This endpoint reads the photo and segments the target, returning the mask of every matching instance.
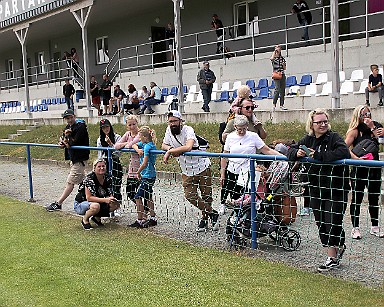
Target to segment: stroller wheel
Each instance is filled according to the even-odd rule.
[[[297,231],[293,230],[288,230],[284,232],[281,235],[280,239],[281,245],[285,250],[290,251],[294,251],[298,249],[301,243],[301,239],[300,235]]]

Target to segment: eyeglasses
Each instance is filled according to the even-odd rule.
[[[178,120],[168,120],[169,125],[170,124],[177,123],[180,121]]]
[[[329,121],[327,120],[323,120],[325,121],[319,121],[313,122],[314,124],[321,125],[328,125]]]
[[[367,112],[360,114],[361,119],[362,118],[366,117],[370,117],[371,116],[371,112]]]
[[[256,108],[253,104],[252,106],[245,106],[241,108],[245,108],[247,111],[251,109],[252,111]]]
[[[239,132],[246,132],[248,130],[248,126],[244,127],[235,127],[236,131]]]

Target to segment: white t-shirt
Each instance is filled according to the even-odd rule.
[[[227,136],[226,141],[224,146],[224,150],[234,154],[256,154],[256,150],[261,148],[266,145],[256,132],[247,131],[244,136],[239,136],[235,130]],[[228,158],[228,166],[227,168],[231,173],[238,174],[245,169],[249,169],[249,158]]]
[[[210,165],[210,161],[208,157],[187,156],[183,156],[177,157],[182,173],[188,176],[192,176],[197,175],[207,169]],[[170,127],[167,127],[163,141],[163,143],[170,146],[175,148],[180,147],[186,145],[188,140],[193,139],[194,141],[194,147],[198,147],[198,142],[193,128],[189,126],[184,125],[179,135],[176,135],[177,141],[174,136],[171,132]]]

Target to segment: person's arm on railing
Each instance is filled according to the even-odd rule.
[[[164,155],[163,159],[164,163],[167,163],[171,155],[175,157],[177,157],[186,152],[188,152],[192,150],[195,140],[193,139],[189,139],[188,141],[187,139],[186,145],[174,148],[170,146],[163,143],[162,148],[163,150],[167,150],[167,151]]]

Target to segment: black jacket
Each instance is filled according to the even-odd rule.
[[[82,121],[77,121],[72,126],[68,125],[65,128],[65,130],[70,129],[72,132],[66,137],[70,146],[89,146],[89,138],[87,129],[86,124]],[[86,149],[77,149],[65,148],[65,160],[71,160],[73,163],[85,161],[89,159],[90,150]]]
[[[311,196],[331,197],[331,195],[341,195],[342,190],[347,191],[350,189],[349,182],[349,168],[345,165],[331,165],[323,164],[307,163],[306,168],[308,171],[308,178],[310,185]],[[307,135],[296,144],[292,145],[287,154],[288,159],[293,161],[298,160],[297,153],[300,145],[304,145],[315,150],[314,159],[325,163],[337,160],[350,158],[350,152],[346,144],[341,136],[335,132],[329,131],[318,139],[312,135]]]

